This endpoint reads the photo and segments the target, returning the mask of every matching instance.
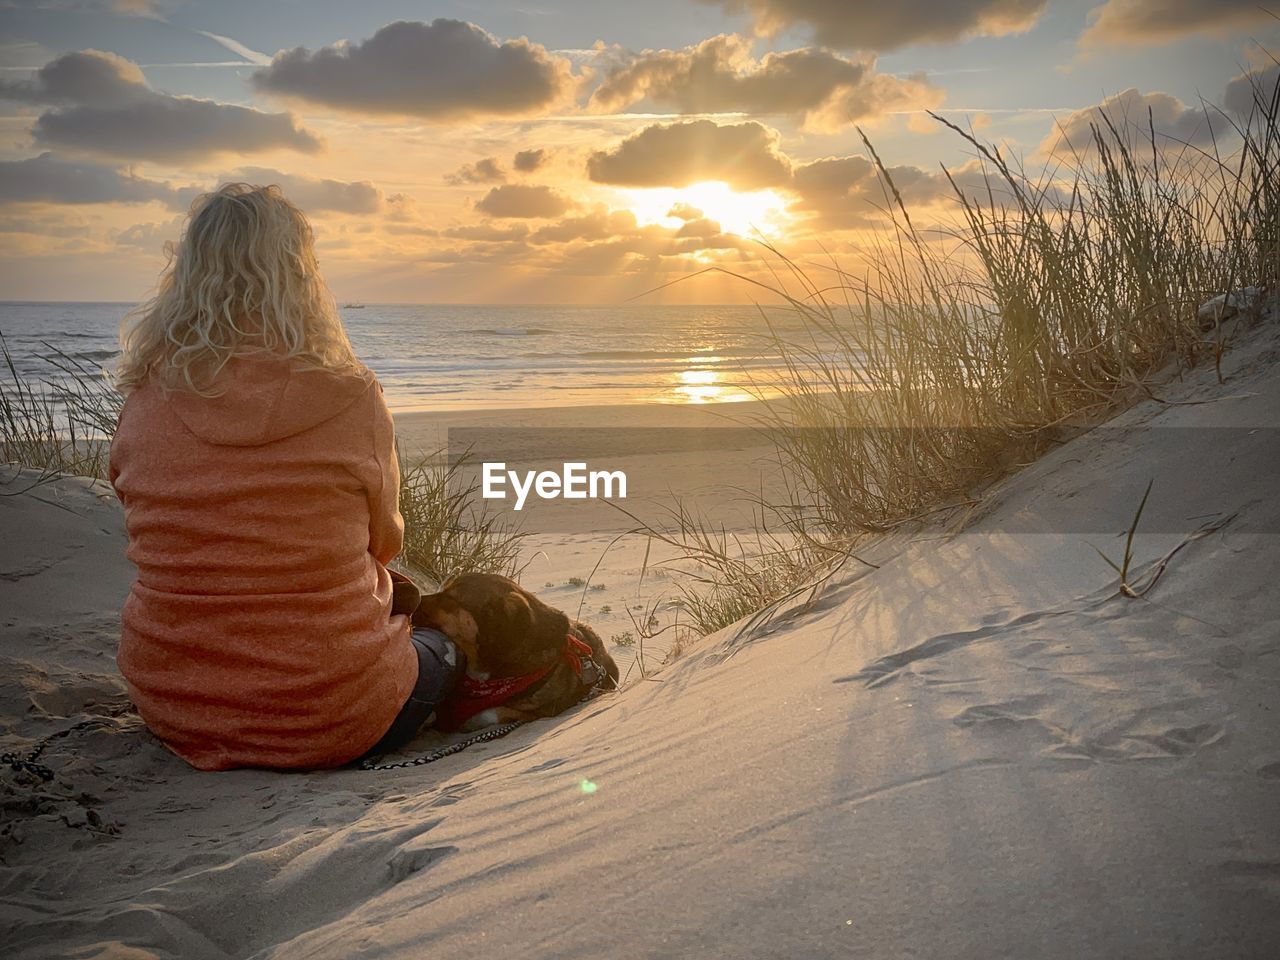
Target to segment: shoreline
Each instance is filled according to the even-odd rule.
[[[433,409],[391,410],[398,434],[415,435],[440,427],[543,426],[553,427],[568,426],[721,426],[756,415],[766,406],[766,400],[747,400],[699,403],[666,403],[655,401],[503,407],[495,406],[453,409]]]

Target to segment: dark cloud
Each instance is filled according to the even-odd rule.
[[[875,164],[863,155],[825,158],[797,165],[794,169],[791,187],[797,197],[793,210],[808,213],[818,226],[835,229],[867,225],[881,216],[876,209],[885,207],[886,199]],[[950,185],[942,171],[935,173],[910,165],[888,167],[888,172],[905,203],[909,205],[928,204],[954,194]]]
[[[629,136],[610,150],[595,152],[588,159],[589,178],[597,182],[631,187],[684,186],[701,181],[718,180],[740,189],[754,189],[786,183],[790,175],[789,162],[777,149],[777,133],[754,121],[722,126],[707,119],[648,126]]]
[[[798,165],[794,169],[792,186],[795,191],[814,205],[845,200],[852,191],[873,180],[875,176],[875,167],[867,157],[858,156],[830,157]]]
[[[42,202],[66,204],[159,202],[175,208],[185,207],[191,192],[176,190],[169,184],[126,175],[110,166],[84,161],[67,161],[47,152],[36,157],[23,160],[0,162],[0,203]]]
[[[312,154],[322,149],[322,140],[303,128],[292,114],[270,114],[248,108],[206,100],[153,94],[136,102],[110,107],[82,106],[48,112],[38,118],[32,133],[38,143],[93,152],[120,158],[174,161],[201,159],[216,153],[249,153],[285,148]]]
[[[476,205],[476,209],[490,216],[498,218],[549,218],[563,215],[573,205],[569,199],[548,186],[540,185],[508,184],[492,188]]]
[[[1059,121],[1039,146],[1042,153],[1066,156],[1076,153],[1087,153],[1095,148],[1092,126],[1097,125],[1102,128],[1104,136],[1109,136],[1103,119],[1110,121],[1120,135],[1130,141],[1146,141],[1150,136],[1150,127],[1154,126],[1158,145],[1176,147],[1186,144],[1206,146],[1213,142],[1214,132],[1224,133],[1229,125],[1219,116],[1211,116],[1203,108],[1189,106],[1174,96],[1161,92],[1141,93],[1134,87],[1105,99],[1099,104],[1073,112],[1064,120]]]
[[[819,43],[835,47],[882,50],[923,42],[946,42],[977,35],[1002,35],[1025,30],[1034,24],[1046,7],[1048,0],[890,0],[886,2],[855,2],[851,0],[700,0],[738,11],[744,10],[752,14],[757,32],[771,36],[798,23],[808,26]]]
[[[751,56],[752,42],[736,35],[720,35],[678,51],[647,51],[611,71],[591,96],[590,107],[600,113],[621,110],[644,99],[688,113],[742,112],[760,115],[784,115],[799,118],[807,129],[829,131],[894,110],[938,106],[943,93],[920,76],[906,79],[875,73],[875,58],[850,59],[826,49],[810,48],[767,54],[758,61]]]
[[[382,193],[369,181],[351,182],[289,174],[267,168],[245,167],[234,171],[233,179],[262,185],[273,184],[278,185],[287,198],[305,211],[312,212],[326,211],[353,214],[372,214],[382,209]]]
[[[313,52],[301,47],[277,54],[270,65],[252,75],[253,87],[263,92],[291,97],[345,111],[444,120],[491,116],[518,116],[540,114],[567,98],[577,86],[568,61],[525,39],[500,41],[476,25],[456,20],[436,19],[430,23],[399,21],[384,26],[366,41],[325,47]]]
[[[32,80],[0,83],[0,98],[53,105],[37,118],[32,133],[39,144],[102,154],[123,159],[178,161],[222,153],[247,153],[284,148],[313,153],[321,149],[323,143],[288,113],[267,113],[245,107],[151,91],[136,64],[112,54],[89,50],[63,55],[41,68]]]
[[[543,166],[548,158],[546,149],[537,148],[517,152],[513,159],[513,167],[520,172],[534,172]]]
[[[506,172],[495,158],[487,157],[470,164],[466,164],[445,177],[446,182],[452,185],[459,185],[493,183],[503,182],[506,178]]]
[[[42,66],[30,80],[11,81],[0,79],[0,98],[23,102],[51,105],[107,105],[147,96],[150,92],[141,69],[134,63],[112,53],[94,50],[84,50],[63,55]]]
[[[1274,19],[1267,9],[1267,4],[1258,0],[1106,0],[1090,12],[1090,25],[1081,38],[1082,45],[1117,43],[1131,45],[1148,45],[1203,32],[1217,32],[1267,22]]]
[[[1266,109],[1269,105],[1280,81],[1280,64],[1274,64],[1268,68],[1252,70],[1236,77],[1228,83],[1223,102],[1226,110],[1246,118],[1255,108],[1255,91],[1262,102],[1262,109]]]

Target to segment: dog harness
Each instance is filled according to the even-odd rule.
[[[560,662],[567,662],[577,678],[585,694],[603,680],[607,673],[593,660],[590,646],[569,633],[560,656],[557,660],[531,673],[515,677],[481,680],[464,676],[453,692],[436,710],[435,726],[446,733],[460,729],[467,720],[483,711],[497,707],[532,689],[539,683],[547,678]]]

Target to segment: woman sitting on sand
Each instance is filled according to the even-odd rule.
[[[407,743],[452,688],[464,666],[449,640],[431,631],[412,632],[407,617],[391,615],[392,580],[385,566],[401,550],[403,531],[392,420],[375,376],[356,359],[318,268],[309,223],[275,188],[232,183],[198,199],[156,292],[123,326],[119,386],[127,398],[111,448],[111,480],[124,506],[130,558],[138,572],[123,612],[119,665],[146,725],[175,752],[199,769],[332,767]]]

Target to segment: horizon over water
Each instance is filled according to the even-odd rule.
[[[370,303],[338,308],[357,355],[378,375],[394,412],[657,403],[709,403],[748,400],[782,371],[781,359],[769,338],[769,324],[780,334],[805,332],[798,318],[786,309],[768,308],[768,324],[755,305],[510,305]],[[32,378],[50,375],[51,367],[40,358],[54,348],[87,362],[110,370],[118,353],[118,324],[133,302],[0,301],[0,331],[20,375]]]

